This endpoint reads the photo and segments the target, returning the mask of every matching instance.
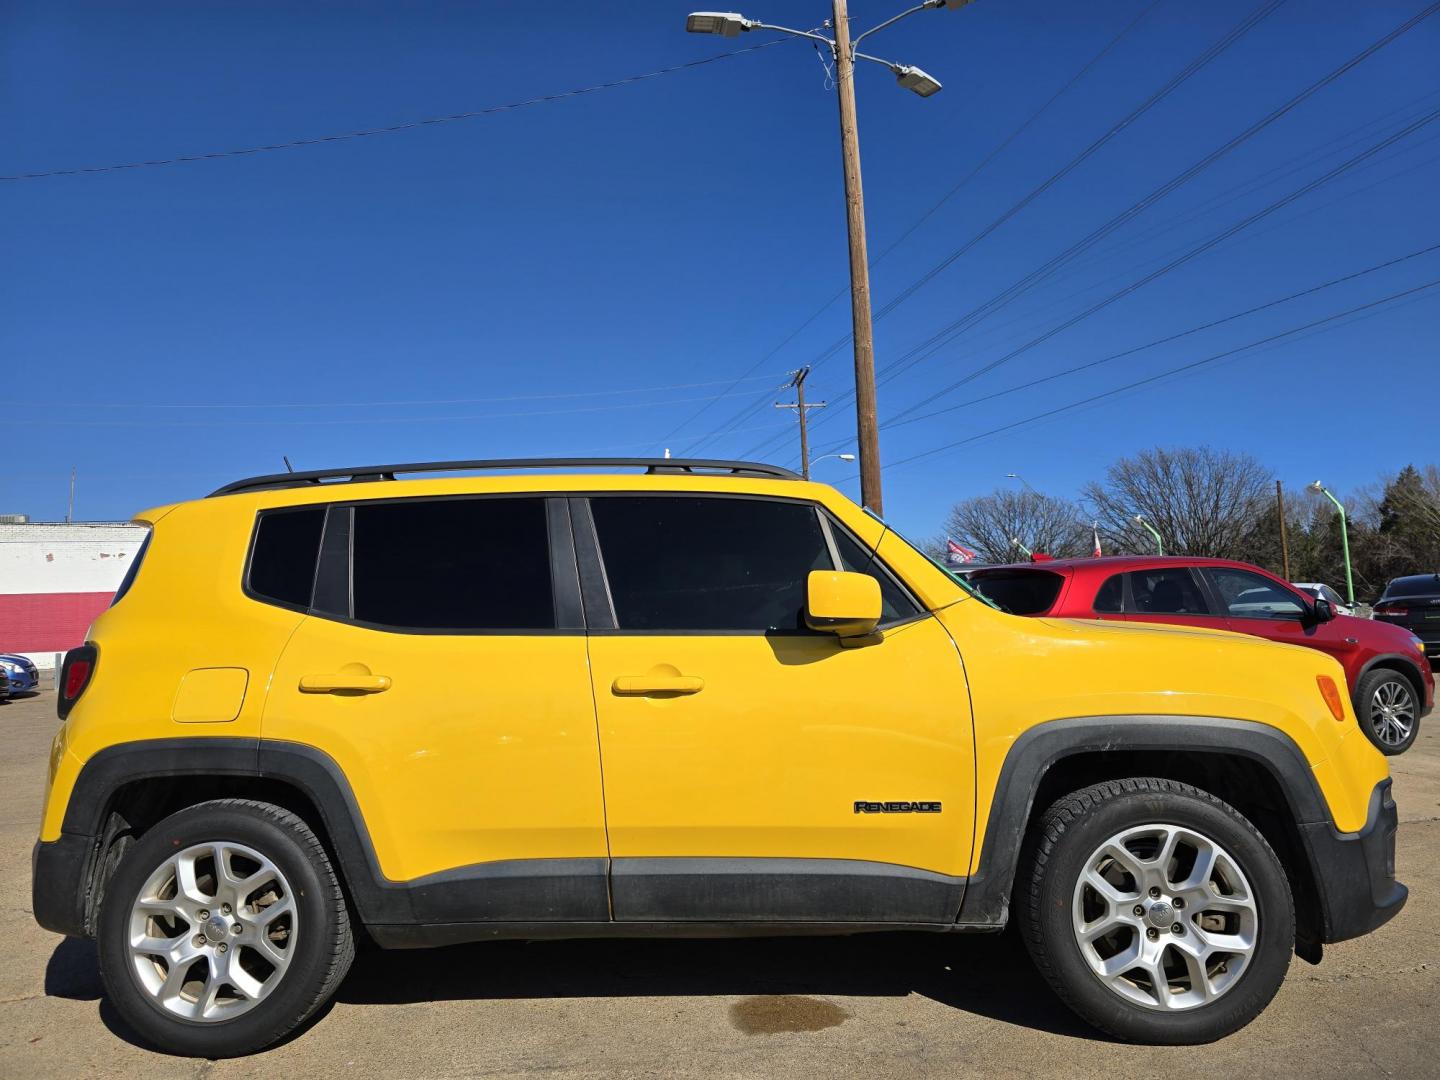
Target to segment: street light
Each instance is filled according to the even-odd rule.
[[[851,39],[846,0],[832,0],[833,17],[828,25],[835,37],[750,20],[735,12],[694,12],[687,17],[686,30],[732,38],[751,30],[768,30],[825,44],[835,63],[835,83],[838,99],[849,247],[856,408],[862,503],[877,516],[883,514],[878,442],[878,427],[870,289],[853,75],[854,61],[863,60],[888,67],[900,86],[926,98],[942,89],[939,81],[920,69],[859,52],[858,45],[864,39],[917,12],[938,8],[955,9],[966,6],[972,0],[924,0]]]
[[[687,17],[686,32],[718,35],[731,38],[736,37],[743,31],[754,28],[750,22],[737,13],[729,12],[694,12]]]
[[[1164,556],[1162,535],[1141,515],[1135,514],[1132,520],[1136,523],[1144,527],[1153,537],[1157,546],[1157,555]]]
[[[835,458],[845,462],[854,462],[856,459],[856,455],[851,453],[836,453],[834,454],[827,454],[815,459],[812,463],[812,467],[819,462],[831,458]]]
[[[1020,482],[1026,490],[1034,494],[1039,495],[1040,493],[1034,489],[1024,477],[1017,473],[1011,472],[1006,474],[1006,478],[1014,479]]]
[[[1329,498],[1338,510],[1341,529],[1342,547],[1345,569],[1347,592],[1347,605],[1353,609],[1355,605],[1350,554],[1348,544],[1348,534],[1347,515],[1344,505],[1325,487],[1321,481],[1317,480],[1309,485],[1309,490],[1324,495]]]
[[[1011,543],[1016,547],[1028,558],[1033,556],[1032,550],[1022,543],[1018,537],[1011,537]]]

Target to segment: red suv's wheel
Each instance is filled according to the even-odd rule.
[[[1418,733],[1419,713],[1417,698],[1413,685],[1403,674],[1392,670],[1378,669],[1369,672],[1358,681],[1354,697],[1357,716],[1366,735],[1382,753],[1393,756],[1402,753],[1412,745]]]

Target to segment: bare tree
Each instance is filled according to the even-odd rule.
[[[1273,514],[1272,474],[1253,457],[1204,447],[1169,450],[1158,448],[1116,461],[1107,471],[1106,481],[1087,484],[1083,495],[1108,538],[1123,551],[1154,551],[1154,539],[1133,519],[1140,514],[1161,534],[1167,554],[1246,559],[1250,554],[1251,541],[1261,515]]]
[[[982,561],[995,562],[1011,561],[1024,556],[1015,541],[1034,551],[1058,557],[1086,554],[1090,551],[1089,526],[1082,523],[1077,506],[1068,500],[1027,490],[1019,491],[1000,489],[990,494],[967,499],[955,505],[948,516],[945,527],[948,536],[976,552]]]

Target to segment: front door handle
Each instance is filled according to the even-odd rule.
[[[389,689],[392,681],[390,677],[382,676],[342,673],[320,674],[302,676],[299,682],[299,691],[307,693],[379,693]]]
[[[642,676],[620,676],[615,678],[612,684],[613,694],[624,696],[667,695],[686,695],[700,692],[704,687],[704,680],[700,677],[677,675],[646,675]]]

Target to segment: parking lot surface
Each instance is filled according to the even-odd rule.
[[[418,952],[362,952],[333,1005],[311,1026],[276,1049],[245,1059],[213,1062],[168,1058],[140,1046],[102,997],[93,946],[43,932],[31,918],[29,857],[38,821],[48,742],[57,723],[51,692],[0,705],[0,996],[0,1078],[83,1076],[309,1077],[594,1076],[838,1077],[1079,1076],[1183,1078],[1249,1075],[1311,1077],[1440,1076],[1440,730],[1429,720],[1413,750],[1392,762],[1400,817],[1398,872],[1411,889],[1410,903],[1394,921],[1370,937],[1330,947],[1318,968],[1295,959],[1282,991],[1264,1015],[1247,1029],[1213,1046],[1159,1049],[1117,1045],[1086,1028],[1054,999],[1013,936],[870,935],[839,939],[494,943]]]

